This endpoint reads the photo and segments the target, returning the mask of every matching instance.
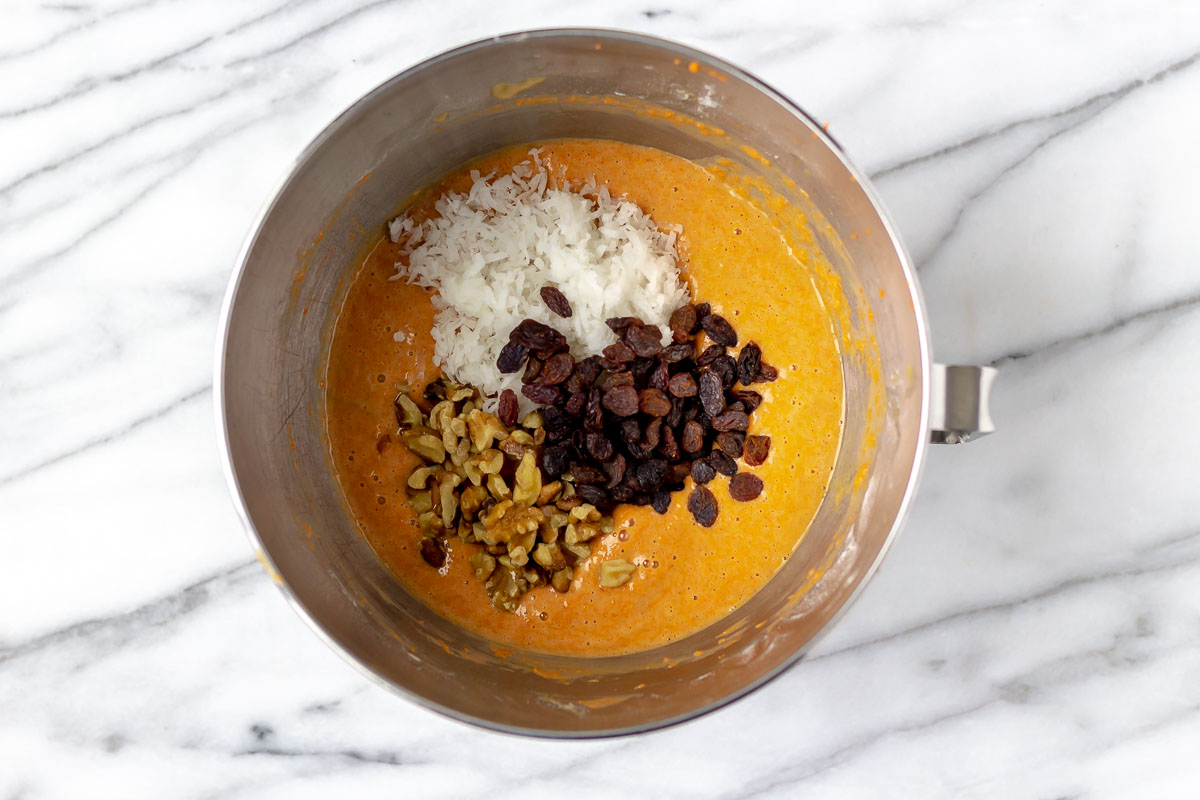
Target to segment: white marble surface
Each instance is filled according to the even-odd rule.
[[[410,797],[1132,798],[1197,797],[1200,785],[1200,431],[1193,418],[1200,385],[1200,14],[1193,3],[811,3],[615,2],[577,6],[539,0],[502,4],[319,0],[141,0],[44,4],[8,0],[0,27],[0,767],[0,798],[381,796]],[[831,130],[876,179],[920,268],[940,358],[1001,365],[994,402],[1001,433],[967,447],[934,449],[908,526],[866,594],[807,662],[733,707],[665,733],[601,743],[542,743],[481,732],[428,713],[366,682],[312,635],[253,561],[219,473],[211,406],[211,358],[219,300],[243,234],[290,159],[336,112],[389,75],[450,45],[504,30],[555,24],[627,27],[680,39],[746,65],[831,124]]]

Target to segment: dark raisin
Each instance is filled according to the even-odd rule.
[[[536,384],[528,384],[522,387],[522,394],[535,403],[541,405],[551,406],[559,404],[562,400],[562,392],[555,386],[548,386]]]
[[[758,477],[750,473],[739,473],[732,478],[729,484],[729,493],[732,498],[740,502],[747,502],[753,500],[759,496],[763,489],[763,481]]]
[[[725,406],[724,391],[720,376],[716,373],[709,370],[700,375],[698,393],[703,409],[710,417],[714,417],[723,411]]]
[[[713,344],[704,349],[696,359],[697,366],[707,366],[720,357],[726,355],[726,348],[719,344]]]
[[[678,429],[683,417],[683,402],[678,398],[672,399],[672,409],[664,419],[664,424],[672,428]]]
[[[730,407],[713,418],[712,423],[712,427],[719,431],[744,431],[748,428],[749,422],[748,416],[744,412]]]
[[[738,379],[745,385],[751,384],[758,374],[761,363],[761,350],[755,342],[749,342],[742,349],[738,357],[737,364]]]
[[[608,477],[605,488],[612,489],[622,482],[625,474],[627,462],[622,454],[616,453],[611,459],[602,463],[601,466]]]
[[[643,326],[630,326],[622,336],[622,340],[640,357],[646,358],[654,356],[661,352],[662,348],[661,339],[661,330],[655,325],[647,325]]]
[[[743,453],[743,458],[746,464],[752,466],[758,466],[765,462],[769,454],[771,441],[769,436],[761,435],[753,435],[747,437],[744,444]]]
[[[732,388],[737,380],[737,368],[736,361],[730,356],[726,355],[718,358],[710,365],[710,369],[720,375],[722,387],[727,390]]]
[[[697,459],[691,463],[690,473],[694,481],[698,484],[703,484],[707,483],[715,478],[716,471],[710,463],[705,459]]]
[[[548,406],[540,410],[544,427],[548,433],[565,433],[572,425],[572,421],[566,413],[560,408],[553,406]]]
[[[737,459],[743,457],[744,444],[745,438],[743,434],[733,431],[724,431],[719,433],[716,439],[716,443],[719,448],[733,458]]]
[[[425,562],[431,566],[436,568],[440,568],[445,564],[446,555],[440,544],[436,539],[427,537],[422,540],[420,547],[420,553]]]
[[[604,471],[590,465],[572,461],[569,471],[571,475],[575,480],[576,484],[602,484],[607,482],[608,476]]]
[[[620,431],[621,439],[627,446],[641,441],[641,428],[636,419],[625,419],[620,426]]]
[[[639,409],[642,413],[659,418],[664,417],[671,409],[671,402],[664,392],[656,388],[646,388],[639,393]]]
[[[614,452],[613,444],[603,433],[597,432],[588,432],[586,435],[586,449],[591,456],[598,461],[603,462],[610,460],[613,456]]]
[[[775,381],[778,377],[778,369],[764,362],[760,366],[758,373],[753,381],[758,383]]]
[[[682,488],[685,480],[690,475],[691,467],[691,462],[681,462],[670,466],[668,478],[668,485],[674,487]]]
[[[601,373],[595,381],[595,386],[604,392],[619,386],[634,386],[634,377],[629,371],[617,371],[613,372],[607,371]]]
[[[639,327],[644,326],[643,321],[636,317],[614,317],[605,320],[605,324],[619,337],[623,336],[626,331],[631,327],[635,326]]]
[[[635,490],[629,486],[623,484],[610,488],[610,494],[613,500],[619,503],[631,501],[635,494]]]
[[[668,389],[671,394],[677,397],[688,397],[697,395],[698,388],[695,379],[691,374],[685,373],[681,373],[671,377],[668,383]]]
[[[641,464],[636,468],[636,477],[639,485],[643,490],[650,491],[658,489],[667,478],[669,470],[666,460],[658,459],[653,459]]]
[[[713,342],[728,347],[736,346],[738,339],[737,334],[727,320],[716,314],[708,314],[700,319],[700,323],[705,332]]]
[[[634,379],[635,385],[639,388],[644,388],[647,382],[647,378],[656,365],[656,361],[650,358],[641,358],[639,357],[632,362],[629,369]]]
[[[619,370],[626,364],[632,361],[636,356],[633,350],[623,342],[617,342],[608,346],[603,349],[604,366],[613,371]]]
[[[582,392],[570,395],[569,399],[564,407],[567,414],[573,417],[578,417],[584,412],[587,400],[587,395]]]
[[[604,407],[617,416],[629,416],[637,412],[639,399],[637,390],[631,386],[626,385],[614,387],[605,392],[602,402]]]
[[[688,453],[698,453],[703,447],[704,430],[701,425],[693,420],[686,423],[683,428],[681,438],[681,446],[684,451]]]
[[[585,412],[584,425],[588,430],[595,431],[599,431],[603,428],[604,419],[602,403],[602,394],[600,390],[594,387],[589,390]]]
[[[645,442],[628,443],[626,449],[631,458],[639,462],[645,461],[651,458],[653,448]]]
[[[497,369],[504,374],[510,374],[515,372],[522,366],[529,354],[528,348],[518,342],[510,341],[503,346],[497,359]]]
[[[509,428],[513,428],[517,423],[519,412],[519,401],[516,394],[510,389],[504,389],[499,396],[498,411],[497,415],[502,424]]]
[[[525,370],[521,378],[522,382],[527,384],[534,382],[544,365],[544,361],[535,355],[531,355],[528,359]]]
[[[582,376],[584,386],[593,384],[599,376],[603,370],[601,363],[602,359],[598,356],[592,355],[578,363],[576,368],[578,373]]]
[[[664,490],[657,490],[652,494],[651,506],[658,514],[666,514],[670,507],[670,493]]]
[[[647,381],[647,386],[663,392],[667,392],[670,375],[668,365],[664,362],[660,361],[656,367],[651,372]]]
[[[664,348],[660,355],[664,362],[670,364],[678,362],[693,356],[695,352],[694,346],[689,342],[672,344]]]
[[[696,304],[696,308],[698,320],[711,313],[711,306],[708,302]]]
[[[663,426],[661,433],[661,441],[659,447],[659,451],[670,461],[676,461],[680,458],[681,452],[675,435],[671,428]]]
[[[574,358],[567,352],[561,352],[553,355],[546,361],[536,379],[538,383],[546,385],[554,385],[562,383],[569,377],[574,368]]]
[[[738,390],[731,393],[734,399],[743,404],[744,408],[747,413],[753,412],[761,403],[763,398],[759,393],[751,390]]]
[[[638,506],[647,506],[651,505],[652,499],[652,495],[647,492],[637,492],[631,496],[628,502],[633,505]]]
[[[585,381],[577,367],[562,385],[565,390],[569,393],[574,394],[582,392],[586,395],[586,391],[589,386]]]
[[[680,307],[673,312],[669,321],[669,327],[674,335],[678,337],[676,341],[686,341],[687,337],[696,333],[699,320],[695,306],[689,304]]]
[[[697,523],[704,527],[710,527],[715,523],[718,512],[718,508],[716,500],[712,493],[705,486],[696,486],[688,497],[688,509]]]
[[[731,477],[737,474],[738,469],[735,461],[726,453],[720,450],[714,450],[706,457],[708,462],[716,472]]]
[[[646,425],[641,438],[641,442],[646,448],[651,450],[655,448],[659,445],[661,438],[662,421],[661,418],[654,418]]]
[[[564,445],[548,445],[542,449],[542,469],[550,479],[557,479],[566,471],[569,465],[570,453],[568,447]]]
[[[532,319],[524,319],[510,334],[510,341],[516,341],[531,350],[538,353],[547,354],[567,349],[567,344],[565,336],[554,328]]]
[[[572,316],[572,309],[565,295],[558,288],[551,286],[543,286],[540,291],[540,296],[549,309],[559,317],[568,318]]]
[[[613,504],[612,500],[607,491],[600,486],[592,484],[579,484],[575,487],[577,495],[584,501],[591,504],[601,511],[611,509]]]

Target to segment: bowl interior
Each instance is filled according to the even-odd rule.
[[[393,79],[341,115],[305,152],[249,240],[228,301],[218,390],[231,478],[248,524],[282,585],[316,629],[347,657],[386,684],[450,715],[499,729],[559,736],[603,735],[655,727],[692,716],[750,690],[799,657],[856,593],[882,556],[912,492],[924,447],[926,348],[919,296],[901,249],[866,185],[817,125],[767,89],[731,66],[699,53],[644,37],[593,31],[552,31],[501,38],[452,51]],[[728,158],[731,170],[762,180],[768,198],[785,199],[780,225],[790,226],[794,245],[823,251],[830,268],[817,282],[841,329],[847,426],[828,497],[796,553],[761,593],[716,626],[656,650],[616,658],[576,659],[507,651],[445,621],[408,595],[379,561],[348,516],[330,469],[323,427],[322,370],[330,327],[367,238],[375,236],[410,194],[463,162],[504,146],[561,137],[609,138],[658,148],[692,159]]]

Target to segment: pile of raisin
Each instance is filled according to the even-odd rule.
[[[677,308],[670,318],[671,341],[664,343],[659,328],[634,317],[611,318],[605,322],[618,338],[600,354],[575,362],[560,331],[528,318],[515,327],[497,361],[500,372],[513,373],[523,368],[522,393],[539,406],[546,434],[540,466],[549,481],[569,472],[582,499],[607,512],[620,503],[652,506],[659,514],[668,511],[671,493],[682,489],[689,474],[697,485],[686,502],[693,517],[701,526],[711,526],[719,513],[714,495],[705,487],[718,473],[730,477],[730,495],[737,501],[751,501],[761,493],[763,486],[758,476],[738,472],[737,458],[754,467],[768,458],[770,437],[746,435],[751,416],[763,398],[748,386],[777,379],[777,370],[763,360],[760,347],[749,341],[735,354],[739,336],[729,322],[704,303]],[[515,394],[507,389],[500,397],[499,416],[506,426],[515,424],[519,404]],[[556,309],[559,297],[545,298],[559,316],[569,316]],[[697,339],[703,331],[710,343],[701,351]]]

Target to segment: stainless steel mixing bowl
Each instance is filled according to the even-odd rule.
[[[426,61],[386,82],[343,113],[305,150],[249,235],[225,299],[215,387],[225,462],[232,493],[264,563],[311,626],[349,661],[387,686],[449,716],[499,730],[563,737],[610,735],[656,728],[701,714],[749,692],[800,659],[860,590],[879,563],[906,512],[930,437],[957,442],[986,426],[987,369],[944,369],[931,364],[924,312],[911,265],[872,188],[829,136],[794,104],[732,64],[677,44],[628,33],[590,30],[549,30],[505,36],[471,44]],[[840,280],[847,316],[842,335],[869,345],[845,352],[846,431],[828,496],[793,556],[761,592],[718,624],[665,647],[621,657],[577,659],[507,651],[446,621],[410,596],[379,561],[348,515],[331,470],[323,430],[322,371],[328,332],[366,232],[378,231],[412,192],[467,160],[503,146],[559,137],[611,138],[659,148],[692,159],[726,158],[760,175],[805,214]]]

